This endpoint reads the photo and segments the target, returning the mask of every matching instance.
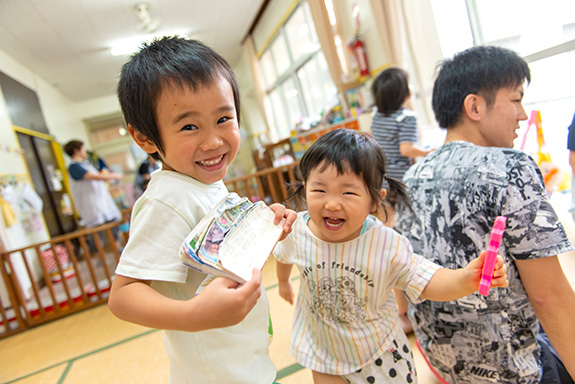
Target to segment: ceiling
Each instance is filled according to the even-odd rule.
[[[233,66],[239,58],[242,50],[241,42],[248,32],[265,0],[24,0],[0,0],[0,49],[74,101],[81,101],[114,94],[120,70],[128,56],[111,56],[110,49],[114,42],[130,38],[144,38],[147,34],[142,27],[142,23],[135,8],[136,4],[146,3],[153,22],[159,21],[157,32],[164,34],[185,33],[192,38],[202,41],[217,51]]]

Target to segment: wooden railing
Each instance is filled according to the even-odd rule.
[[[0,338],[12,335],[33,327],[106,302],[116,266],[120,256],[120,250],[117,249],[113,231],[117,231],[123,244],[128,234],[118,229],[126,228],[130,212],[124,211],[125,222],[110,223],[95,228],[76,231],[65,235],[55,237],[48,241],[9,251],[0,254],[0,270],[9,301],[0,299]]]
[[[240,177],[224,181],[229,190],[238,193],[238,195],[247,197],[253,201],[264,200],[268,205],[274,203],[283,203],[294,209],[293,202],[286,201],[291,194],[291,188],[297,182],[301,180],[301,176],[299,170],[299,161],[282,166],[273,168],[268,168],[246,176]]]
[[[106,302],[120,254],[115,245],[113,230],[122,227],[123,243],[127,240],[130,210],[124,210],[124,222],[107,224],[91,229],[81,230],[53,238],[48,241],[13,250],[0,253],[0,271],[8,299],[0,297],[0,339]],[[301,178],[299,172],[299,161],[279,167],[267,169],[242,177],[225,181],[229,190],[249,198],[253,201],[264,200],[268,205],[274,203],[283,203],[294,209],[299,209],[286,201],[291,193],[290,187],[296,184]]]

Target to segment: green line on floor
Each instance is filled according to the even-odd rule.
[[[67,365],[58,382],[58,384],[62,384],[67,376],[71,368],[74,361],[75,360],[70,360]]]
[[[277,372],[277,375],[276,380],[278,380],[295,373],[303,369],[305,369],[304,367],[297,363],[282,369]]]
[[[65,364],[66,366],[58,383],[61,384],[65,379],[75,361],[79,360],[125,343],[133,340],[161,330],[157,329],[151,329],[103,347],[66,360],[38,370],[36,371],[3,383],[4,384],[10,384],[28,378],[59,366]],[[302,365],[297,364],[278,370],[278,379],[285,377],[303,369]],[[266,291],[277,287],[278,283],[265,287]],[[292,281],[299,279],[300,275],[298,275],[291,278]]]
[[[144,332],[135,335],[117,342],[92,351],[86,353],[66,360],[38,370],[26,375],[4,383],[2,384],[10,384],[30,377],[41,373],[61,365],[66,364],[66,367],[58,383],[62,383],[66,377],[74,362],[83,358],[90,356],[133,340],[147,335],[156,332],[161,331],[157,329],[151,329]]]

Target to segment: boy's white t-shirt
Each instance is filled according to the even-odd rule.
[[[153,174],[146,191],[134,205],[130,227],[130,237],[123,252],[116,270],[117,274],[137,279],[152,280],[151,286],[167,297],[182,300],[192,299],[207,276],[183,265],[179,253],[182,243],[191,230],[208,211],[228,193],[224,183],[204,184],[184,175],[170,171],[160,171]],[[166,346],[170,359],[170,383],[253,383],[271,384],[275,378],[277,370],[269,358],[268,347],[270,342],[269,305],[265,291],[262,287],[262,294],[254,308],[240,324],[230,327],[197,332],[164,331]]]

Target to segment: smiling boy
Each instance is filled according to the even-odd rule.
[[[261,286],[261,272],[254,269],[253,278],[242,286],[231,280],[206,275],[186,267],[180,259],[179,251],[185,238],[205,214],[215,206],[228,192],[222,180],[240,147],[239,120],[240,111],[238,86],[232,70],[222,57],[200,42],[176,37],[165,37],[146,45],[123,66],[118,88],[118,95],[130,135],[141,148],[162,162],[162,169],[152,174],[147,189],[134,205],[131,221],[130,238],[122,254],[111,289],[109,305],[113,313],[121,319],[145,326],[164,330],[166,347],[170,358],[170,383],[253,383],[270,384],[275,380],[276,370],[268,357],[269,331],[269,307],[265,293]],[[296,213],[274,203],[276,224],[285,216],[284,232],[288,233]]]

